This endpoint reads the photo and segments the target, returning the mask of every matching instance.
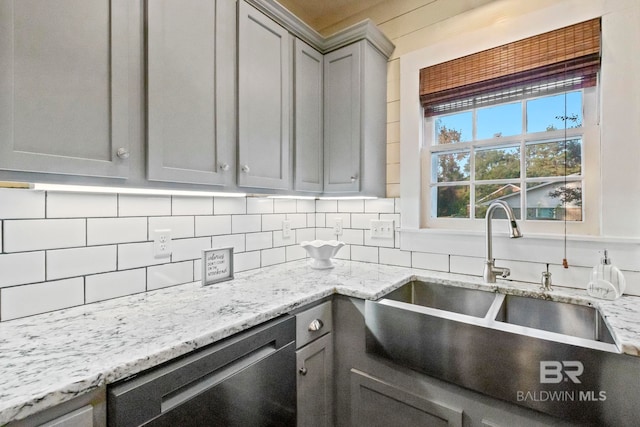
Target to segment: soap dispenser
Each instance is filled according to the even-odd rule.
[[[611,264],[611,260],[608,256],[607,250],[605,249],[600,263],[592,269],[591,280],[587,287],[587,291],[591,296],[603,299],[612,300],[619,298],[624,292],[626,284],[623,274],[616,266]]]

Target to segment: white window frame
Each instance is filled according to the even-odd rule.
[[[566,139],[572,139],[578,137],[582,138],[582,170],[581,174],[583,215],[582,221],[566,221],[567,233],[592,235],[599,233],[599,210],[592,207],[599,208],[599,189],[600,171],[599,158],[600,142],[598,126],[598,94],[597,86],[583,89],[582,101],[583,107],[582,127],[578,128],[570,128],[566,130]],[[434,124],[438,116],[424,118],[420,151],[421,163],[421,228],[459,230],[484,230],[484,218],[438,218],[431,215],[433,209],[431,193],[432,183],[431,157],[432,153],[451,151],[451,146],[434,144],[435,131]],[[474,141],[456,143],[455,148],[460,150],[519,145],[521,149],[521,170],[524,171],[525,154],[524,147],[527,142],[549,140],[561,140],[565,138],[565,129],[527,134],[523,133],[518,135]],[[526,220],[526,207],[522,207],[523,218],[519,220],[520,227],[525,232],[559,234],[564,233],[565,221]],[[522,181],[518,178],[498,181],[483,181],[483,184]],[[527,120],[524,108],[527,100],[539,98],[540,97],[531,97],[523,99],[523,121]],[[548,181],[545,179],[526,179],[530,181]],[[473,169],[473,154],[469,160]],[[523,132],[527,124],[523,122]],[[474,116],[474,134],[475,132],[475,114]],[[470,184],[466,180],[463,185]],[[473,198],[469,201],[473,204]]]

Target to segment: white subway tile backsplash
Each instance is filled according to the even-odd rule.
[[[477,276],[482,276],[483,272],[484,264],[484,259],[477,257],[471,257],[451,255],[450,258],[450,272],[452,273],[465,274]]]
[[[360,213],[364,212],[364,200],[338,200],[338,212],[347,212],[352,213],[350,212]]]
[[[326,214],[324,213],[316,213],[315,216],[316,220],[315,218],[316,227],[325,227],[326,225]]]
[[[214,200],[214,215],[235,214],[246,214],[247,210],[247,198],[215,197]]]
[[[170,286],[192,282],[194,281],[193,266],[193,261],[187,261],[185,262],[181,262],[149,267],[147,269],[147,290],[153,290]]]
[[[90,303],[143,292],[146,290],[146,269],[140,267],[139,269],[120,271],[87,276],[85,286],[85,293],[86,303]]]
[[[339,236],[339,240],[343,241],[347,244],[362,245],[364,244],[364,231],[355,229],[343,229],[343,235]]]
[[[273,231],[273,247],[277,247],[291,245],[296,245],[296,230],[291,230],[291,235],[287,238],[283,238],[283,233],[280,229],[280,231]]]
[[[394,265],[398,266],[409,267],[411,266],[411,251],[402,251],[398,249],[380,248],[379,251],[379,260],[380,264]]]
[[[202,251],[211,248],[211,237],[199,237],[201,238],[179,239],[172,241],[172,250],[171,261],[174,262],[198,259],[202,258]]]
[[[256,232],[261,231],[261,215],[232,215],[232,233],[243,233]]]
[[[154,255],[153,242],[140,243],[122,244],[118,245],[118,270],[123,270],[152,265],[165,263],[170,261],[170,257],[165,257],[155,258]]]
[[[171,234],[171,239],[185,238],[194,236],[194,216],[170,216],[168,217],[152,217],[148,219],[149,223],[148,230],[149,240],[153,240],[155,235],[155,230],[164,229],[169,229]]]
[[[45,218],[45,192],[22,189],[1,188],[0,191],[0,219],[16,219]]]
[[[625,279],[626,285],[626,289],[623,295],[631,295],[640,296],[640,272],[632,271],[623,271]]]
[[[287,261],[292,261],[296,260],[303,259],[306,257],[306,252],[301,246],[297,245],[292,245],[294,246],[288,246],[285,248],[286,254],[285,252],[286,260]]]
[[[351,228],[362,229],[366,229],[367,231],[371,226],[370,221],[379,219],[379,215],[374,213],[370,213],[358,214],[351,214]]]
[[[261,232],[259,233],[250,233],[246,234],[246,250],[249,251],[271,248],[273,247],[273,232]]]
[[[121,194],[118,197],[118,216],[124,217],[133,216],[166,216],[171,215],[171,196],[148,196]]]
[[[256,198],[251,197],[247,199],[247,214],[270,214],[274,213],[274,201],[273,199],[257,197],[259,198]]]
[[[212,236],[212,248],[219,248],[234,247],[234,253],[245,252],[245,234],[237,234],[233,235]]]
[[[3,221],[4,236],[3,235],[4,245],[3,250],[6,252],[16,252],[84,246],[86,242],[86,219],[48,219],[46,220],[7,220]]]
[[[394,248],[395,246],[394,238],[378,238],[380,237],[373,238],[371,235],[371,231],[368,229],[364,231],[364,244],[367,246],[374,246]]]
[[[337,200],[316,200],[316,212],[322,213],[323,212],[337,212]]]
[[[351,260],[355,261],[359,261],[373,263],[378,263],[378,248],[376,247],[363,246],[351,245]]]
[[[220,215],[216,216],[195,216],[195,236],[211,236],[229,234],[231,233],[231,215]]]
[[[412,267],[415,268],[447,272],[449,271],[449,254],[441,254],[418,252],[412,252]]]
[[[213,197],[194,197],[172,196],[172,215],[213,215]]]
[[[201,281],[202,279],[202,260],[200,259],[198,260],[194,260],[193,263],[193,271],[194,281]]]
[[[365,212],[374,213],[395,213],[395,203],[394,199],[386,198],[384,199],[377,199],[365,200]]]
[[[286,252],[284,246],[279,248],[267,249],[261,251],[261,266],[263,267],[276,264],[284,263],[286,260]]]
[[[316,239],[316,229],[314,228],[307,228],[305,229],[297,229],[296,232],[296,243],[298,244],[302,242],[303,241],[312,241]]]
[[[582,289],[586,289],[588,283],[590,279],[592,268],[570,266],[567,270],[561,265],[553,264],[549,266],[549,270],[552,274],[552,283],[557,286],[561,286]]]
[[[23,284],[40,282],[45,280],[45,252],[30,252],[4,255],[0,255],[0,287],[19,285]]]
[[[68,249],[54,250],[47,251],[46,256],[46,279],[51,280],[107,272],[116,270],[116,263],[117,249],[115,245],[110,246],[100,246]]]
[[[339,250],[335,256],[334,258],[337,259],[350,260],[351,258],[351,247],[350,245],[346,245],[339,249]]]
[[[0,289],[0,320],[4,321],[61,309],[84,304],[84,278],[73,278],[64,280],[26,285]]]
[[[296,211],[299,213],[315,213],[315,200],[308,200],[304,199],[306,200],[296,200]]]
[[[340,237],[335,235],[337,234],[334,234],[334,229],[332,228],[316,228],[316,239],[321,240],[335,240],[339,238]]]
[[[286,213],[286,217],[290,222],[291,220],[291,229],[306,228],[307,226],[307,215],[303,213],[288,213],[287,215]]]
[[[87,245],[98,245],[120,243],[148,241],[148,232],[147,227],[148,221],[146,217],[132,217],[130,218],[93,218],[87,219]]]
[[[307,227],[316,227],[316,214],[312,213],[308,213],[307,216]]]
[[[47,218],[63,218],[86,217],[116,217],[118,214],[118,203],[116,194],[92,194],[70,193],[48,192],[46,203],[47,207],[46,214]]]
[[[270,214],[266,215],[262,215],[262,231],[282,230],[283,226],[283,222],[286,218],[286,214]]]
[[[240,272],[253,269],[260,268],[260,251],[250,252],[238,253],[234,254],[234,272]]]
[[[326,227],[331,228],[334,226],[336,219],[342,219],[342,228],[351,228],[351,215],[347,213],[326,213]]]
[[[298,211],[297,201],[292,199],[274,199],[274,213],[294,213]]]

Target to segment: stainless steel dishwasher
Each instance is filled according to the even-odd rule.
[[[145,426],[244,426],[294,426],[296,422],[295,333],[295,317],[285,316],[245,331],[174,361],[114,384],[108,388],[108,425],[112,427]]]

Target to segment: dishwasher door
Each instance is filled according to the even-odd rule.
[[[296,420],[295,349],[295,318],[287,316],[238,334],[228,339],[163,366],[111,386],[108,391],[108,425],[115,427],[142,426],[244,426],[295,426]]]

